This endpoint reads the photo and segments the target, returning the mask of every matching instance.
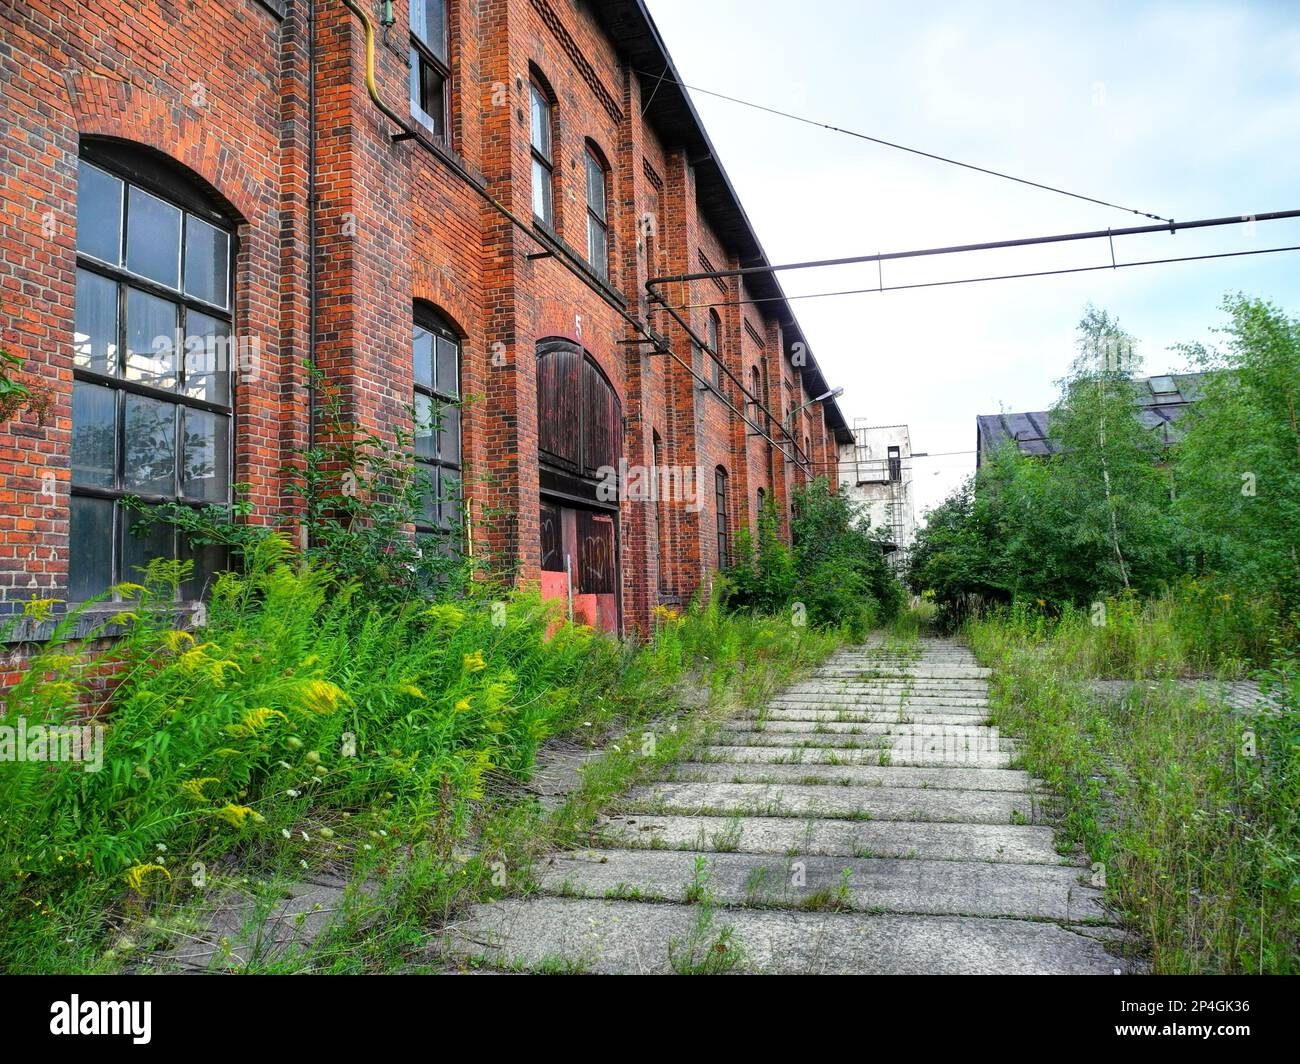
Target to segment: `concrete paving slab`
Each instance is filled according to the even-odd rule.
[[[717,947],[717,933],[730,926],[730,941],[721,943],[725,951],[734,950],[736,972],[784,974],[1112,974],[1122,966],[1098,940],[1053,923],[961,917],[871,915],[850,913],[798,913],[758,910],[721,912],[703,926],[698,906],[552,898],[511,899],[480,907],[469,920],[448,930],[437,948],[456,957],[482,957],[503,966],[552,967],[560,960],[591,973],[666,974]]]
[[[740,816],[681,816],[646,814],[632,814],[603,817],[597,832],[606,843],[640,848],[691,849],[705,853],[731,847],[737,852],[788,854],[792,853],[1028,863],[1047,864],[1075,864],[1054,850],[1054,831],[1048,826],[888,821],[857,821],[811,818]]]

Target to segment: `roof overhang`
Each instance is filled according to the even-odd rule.
[[[770,266],[769,260],[691,100],[644,0],[588,0],[588,6],[642,82],[645,117],[669,145],[682,146],[695,172],[697,206],[723,244],[737,253],[741,268]],[[744,282],[781,326],[787,355],[800,348],[806,360],[802,372],[812,397],[831,390],[774,272],[747,275]],[[839,443],[853,443],[852,432],[836,401],[823,402],[826,420]]]

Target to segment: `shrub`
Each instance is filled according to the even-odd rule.
[[[770,613],[787,612],[802,605],[810,624],[843,628],[856,638],[862,638],[873,626],[891,621],[901,610],[905,596],[885,559],[881,539],[872,533],[858,506],[842,491],[832,491],[826,478],[819,478],[795,493],[791,548],[782,541],[774,503],[769,502],[760,516],[757,544],[745,529],[738,540],[736,565],[728,572],[728,602],[732,607]]]

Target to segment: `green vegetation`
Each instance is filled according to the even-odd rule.
[[[392,970],[420,952],[432,929],[471,900],[528,886],[531,860],[548,847],[578,840],[621,789],[678,752],[709,714],[757,700],[831,651],[836,639],[762,617],[730,616],[707,600],[681,617],[663,610],[655,638],[641,647],[566,624],[532,592],[502,590],[482,581],[457,581],[455,596],[388,603],[332,570],[306,562],[274,535],[249,547],[244,572],[219,577],[201,630],[175,631],[171,603],[187,566],[157,561],[140,584],[121,587],[114,646],[87,659],[70,639],[78,614],[64,618],[5,701],[4,724],[81,724],[99,678],[110,669],[116,680],[97,773],[81,763],[7,762],[0,780],[0,936],[6,968],[15,971],[112,971],[134,963],[178,932],[201,936],[201,915],[225,891],[252,899],[264,919],[291,880],[328,869],[352,878],[357,889],[310,956],[285,961],[235,949],[240,970]],[[518,792],[546,738],[558,735],[614,743],[560,809],[548,815]],[[34,603],[28,613],[41,619],[53,606]],[[261,934],[256,913],[246,935]]]
[[[1105,314],[1089,309],[1080,326],[1081,354],[1064,385],[1050,425],[1060,452],[1047,459],[1024,458],[1011,444],[931,515],[913,553],[909,581],[945,628],[964,624],[976,653],[993,670],[992,722],[1023,739],[1023,765],[1060,794],[1061,847],[1086,851],[1097,883],[1147,950],[1157,973],[1300,971],[1300,663],[1300,567],[1296,531],[1300,510],[1300,323],[1260,300],[1229,298],[1225,351],[1189,349],[1206,376],[1203,396],[1179,423],[1185,438],[1168,448],[1135,418],[1132,342]],[[1230,707],[1217,682],[1246,677],[1260,681],[1266,697],[1248,710]],[[1123,697],[1103,698],[1093,681],[1112,677],[1138,681]]]
[[[23,358],[0,346],[0,425],[14,416],[25,406],[35,413],[39,424],[44,425],[49,414],[50,396],[48,390],[22,377]]]
[[[736,562],[727,574],[729,585],[728,604],[733,608],[772,614],[792,614],[818,627],[844,627],[855,639],[862,639],[873,627],[892,622],[900,613],[906,596],[886,562],[881,544],[857,506],[843,489],[834,492],[825,478],[819,478],[795,492],[792,532],[793,547],[787,545],[780,536],[780,518],[772,501],[760,513],[756,538],[744,527],[737,538]]]
[[[1295,531],[1300,514],[1300,323],[1268,304],[1239,297],[1228,300],[1227,350],[1193,352],[1208,374],[1204,396],[1184,417],[1185,438],[1171,449],[1137,421],[1130,338],[1104,314],[1090,309],[1080,325],[1081,352],[1052,415],[1051,430],[1061,449],[1047,460],[1024,457],[1011,443],[929,516],[912,555],[909,582],[915,592],[930,592],[942,621],[952,626],[983,605],[1024,599],[1057,610],[1068,604],[1084,606],[1125,591],[1143,598],[1162,597],[1184,640],[1199,641],[1206,655],[1269,662],[1271,634],[1293,644],[1300,624],[1300,562]]]
[[[976,654],[994,670],[991,692],[993,724],[1022,739],[1023,766],[1061,795],[1059,844],[1064,852],[1081,846],[1092,864],[1092,877],[1150,953],[1151,968],[1158,973],[1297,973],[1300,965],[1300,661],[1285,656],[1262,676],[1271,705],[1233,712],[1211,689],[1190,688],[1169,678],[1202,660],[1189,654],[1161,605],[1144,609],[1130,598],[1110,601],[1107,626],[1097,627],[1086,612],[1067,608],[1058,617],[1022,604],[970,622],[968,629]],[[1091,677],[1125,672],[1166,676],[1137,686],[1124,698],[1101,699],[1088,685]]]

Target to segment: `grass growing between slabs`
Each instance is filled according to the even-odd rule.
[[[184,573],[174,563],[157,563],[113,618],[121,639],[95,658],[71,641],[75,615],[41,649],[4,703],[4,725],[84,725],[96,675],[111,670],[116,681],[104,720],[102,769],[90,773],[80,764],[7,760],[0,769],[0,955],[11,972],[108,972],[152,966],[157,949],[181,941],[203,943],[212,914],[233,897],[242,904],[237,942],[219,943],[217,967],[248,971],[388,971],[419,964],[433,929],[476,899],[529,889],[531,861],[550,847],[579,840],[613,796],[676,755],[710,716],[753,703],[824,659],[839,640],[781,619],[729,614],[707,602],[679,616],[663,610],[653,640],[638,646],[563,623],[533,594],[478,587],[455,599],[384,604],[325,568],[304,563],[277,536],[258,545],[241,574],[220,577],[202,630],[176,632],[169,604]],[[262,920],[280,904],[289,884],[327,874],[353,882],[325,931],[306,953],[277,956],[262,941]],[[590,746],[615,737],[562,806],[548,813],[521,792],[543,742],[564,735]]]
[[[1166,606],[1111,600],[1106,625],[1096,625],[1083,610],[1050,616],[1022,605],[969,622],[967,632],[979,660],[993,669],[990,696],[994,724],[1021,739],[1024,767],[1061,795],[1061,846],[1084,848],[1110,903],[1149,951],[1150,966],[1157,973],[1294,973],[1300,970],[1300,666],[1279,646],[1273,666],[1256,672],[1273,704],[1244,711],[1231,709],[1208,688],[1177,684],[1177,675],[1214,669],[1229,677],[1244,671],[1232,654],[1216,660],[1203,651],[1212,641],[1172,625]],[[1137,685],[1124,700],[1099,700],[1088,684],[1095,676],[1163,677]]]

